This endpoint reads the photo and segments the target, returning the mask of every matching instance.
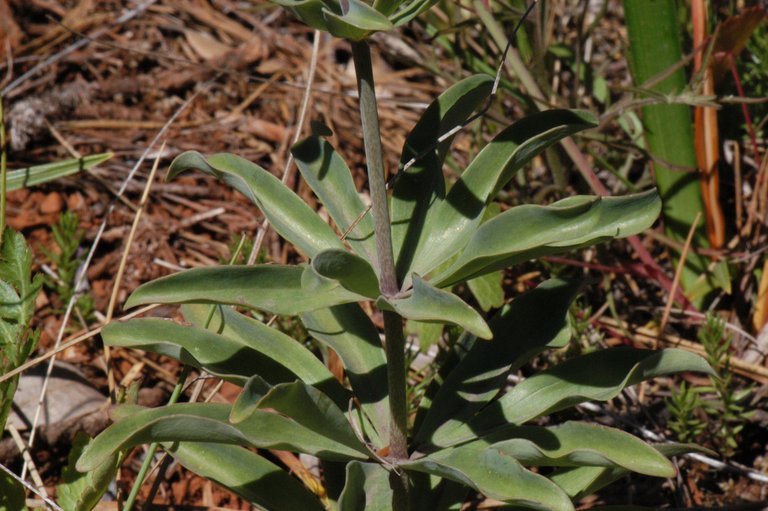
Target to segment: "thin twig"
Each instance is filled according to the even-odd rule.
[[[43,481],[31,457],[28,446],[24,441],[16,427],[12,424],[8,424],[7,428],[14,442],[22,455],[23,458],[30,468],[30,474],[32,479],[39,491],[39,493],[47,497],[48,495]]]

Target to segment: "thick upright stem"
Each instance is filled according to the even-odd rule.
[[[380,273],[380,290],[384,296],[390,297],[396,294],[399,288],[396,275],[391,236],[390,218],[388,208],[383,157],[372,67],[370,49],[367,42],[352,42],[352,49],[357,78],[363,132],[378,258]],[[384,316],[390,414],[390,455],[396,459],[407,459],[407,415],[405,381],[406,377],[405,356],[405,339],[403,331],[402,318],[395,313],[385,311]]]

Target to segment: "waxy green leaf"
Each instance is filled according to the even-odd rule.
[[[319,253],[313,259],[311,265],[314,271],[323,277],[337,281],[342,287],[354,293],[374,299],[380,295],[378,278],[372,267],[365,259],[345,251],[336,249],[330,249]]]
[[[246,419],[259,409],[259,402],[273,387],[266,381],[257,374],[247,380],[240,393],[233,404],[229,419],[231,422],[236,424]]]
[[[560,469],[551,474],[550,478],[568,494],[572,499],[578,499],[596,492],[629,473],[628,469],[617,467],[605,467],[583,466],[581,467],[571,467]],[[693,452],[710,455],[716,455],[707,449],[691,444],[669,443],[665,444],[648,444],[666,458]]]
[[[417,276],[412,276],[413,288],[410,297],[400,299],[380,297],[376,305],[382,309],[393,310],[403,317],[409,319],[426,322],[450,323],[458,325],[478,336],[485,339],[490,339],[492,335],[491,331],[479,313],[454,294],[434,287]]]
[[[278,179],[260,166],[234,155],[228,154],[217,154],[206,158],[196,152],[184,152],[173,161],[169,170],[169,179],[192,168],[217,177],[238,190],[256,204],[278,233],[310,258],[322,250],[333,248],[344,249],[343,244],[328,224],[323,221],[304,201]]]
[[[547,347],[563,347],[572,336],[567,318],[570,305],[581,285],[577,282],[554,279],[544,282],[535,289],[522,294],[505,307],[489,323],[494,336],[492,342],[465,342],[466,355],[450,371],[431,402],[427,398],[420,406],[428,409],[424,421],[416,432],[415,444],[427,443],[438,446],[452,446],[452,439],[475,435],[466,424],[467,420],[490,401],[505,385],[508,374],[515,371]]]
[[[356,461],[350,461],[346,467],[346,476],[344,488],[339,498],[338,511],[391,511],[393,507],[393,492],[390,482],[390,472],[377,463],[364,463]]]
[[[364,428],[366,433],[377,447],[385,447],[389,423],[389,413],[387,387],[386,359],[378,331],[370,319],[357,304],[348,304],[325,309],[317,310],[300,315],[303,324],[314,338],[334,350],[341,358],[355,395],[364,413],[364,418],[370,421],[373,428]]]
[[[265,394],[258,402],[258,408],[272,410],[289,418],[296,423],[319,435],[361,452],[366,452],[364,446],[357,437],[344,412],[327,396],[315,388],[300,382],[277,384]]]
[[[695,371],[713,375],[712,370],[705,360],[695,354],[677,349],[668,349],[657,351],[621,347],[594,352],[569,360],[551,369],[538,373],[517,385],[507,394],[487,407],[468,424],[476,432],[486,432],[507,423],[522,424],[537,417],[567,408],[589,400],[604,401],[614,398],[626,387],[654,377],[686,371]]]
[[[505,426],[491,434],[470,442],[470,444],[491,445],[502,453],[513,457],[525,466],[588,466],[617,467],[642,474],[659,477],[672,477],[675,473],[674,467],[665,456],[648,444],[634,436],[620,430],[600,425],[569,421],[562,424],[550,427],[528,426]]]
[[[198,328],[205,328],[207,322],[210,330],[230,339],[238,342],[260,353],[269,361],[262,365],[256,365],[257,371],[250,371],[249,375],[257,373],[272,385],[300,380],[319,389],[334,400],[340,406],[346,406],[350,397],[349,392],[343,388],[322,362],[314,354],[292,338],[277,330],[225,306],[215,306],[212,311],[212,306],[199,304],[187,304],[182,306],[182,312],[186,320]],[[275,363],[279,369],[270,370]],[[287,372],[289,377],[281,378]]]
[[[324,511],[324,507],[317,497],[308,491],[304,485],[280,467],[261,456],[243,447],[231,445],[199,442],[175,442],[165,445],[166,450],[182,465],[193,472],[211,480],[258,506],[271,511]]]
[[[483,219],[486,207],[500,189],[504,187],[514,174],[545,148],[561,139],[596,125],[594,116],[586,112],[563,110],[551,110],[526,117],[505,129],[480,152],[452,187],[443,201],[431,208],[423,228],[430,234],[417,252],[410,270],[420,275],[426,275],[464,248]]]
[[[419,159],[407,170],[399,175],[394,187],[391,202],[392,236],[397,272],[400,280],[407,276],[416,253],[423,248],[430,231],[424,227],[430,207],[445,197],[445,179],[443,175],[443,164],[454,137],[450,137]],[[465,121],[487,98],[493,83],[492,77],[485,75],[475,75],[458,82],[440,95],[426,110],[405,141],[400,162],[401,167],[434,145],[440,137]]]
[[[392,30],[394,26],[385,15],[360,0],[345,0],[346,6],[346,12],[339,14],[330,10],[323,10],[323,15],[328,31],[336,37],[357,41],[367,38],[374,32]]]
[[[120,459],[117,453],[112,456],[104,463],[100,465],[93,470],[86,473],[79,472],[74,468],[77,460],[85,448],[92,441],[84,432],[79,432],[75,437],[72,447],[68,456],[68,465],[62,471],[62,481],[57,487],[57,496],[58,504],[66,511],[89,511],[95,508],[109,488],[118,470]]]
[[[573,511],[573,506],[570,499],[560,488],[545,477],[527,470],[514,458],[492,447],[484,447],[476,445],[467,445],[438,452],[423,458],[401,464],[402,468],[436,475],[467,485],[486,496],[525,508],[556,511]]]
[[[302,176],[325,207],[340,231],[346,231],[360,216],[366,208],[356,188],[350,171],[345,162],[328,142],[318,136],[310,136],[292,147],[292,152]],[[377,269],[377,260],[373,224],[371,215],[364,215],[354,229],[346,235],[346,239],[355,252],[369,261],[372,266]]]
[[[572,197],[548,206],[525,205],[512,208],[483,224],[472,237],[461,255],[450,267],[434,278],[436,284],[442,287],[450,285],[542,255],[561,252],[600,242],[608,239],[624,237],[636,234],[651,226],[659,214],[661,202],[655,190],[643,193],[619,197]]]
[[[340,304],[364,300],[365,297],[352,293],[336,285],[322,291],[302,289],[302,274],[305,270],[300,266],[268,265],[255,265],[253,266],[225,266],[198,268],[184,271],[146,283],[136,289],[126,302],[126,308],[153,303],[173,304],[190,303],[217,303],[235,305],[266,311],[274,314],[291,315]]]
[[[273,412],[258,410],[236,425],[227,421],[231,411],[230,405],[207,403],[183,403],[152,409],[130,408],[130,413],[106,429],[87,448],[77,463],[77,469],[84,472],[92,470],[103,463],[116,452],[142,444],[184,441],[222,443],[307,453],[329,460],[342,461],[367,458],[365,447],[353,448],[326,437],[283,415]]]
[[[295,374],[272,359],[253,349],[247,344],[238,339],[234,339],[201,329],[177,324],[170,320],[148,318],[108,324],[103,330],[102,335],[107,345],[140,349],[171,357],[195,368],[202,368],[214,375],[241,386],[254,374],[258,374],[275,383],[295,380]]]

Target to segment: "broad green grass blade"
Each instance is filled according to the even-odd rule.
[[[113,157],[113,153],[103,153],[75,159],[71,159],[58,162],[9,171],[7,174],[7,190],[11,191],[34,185],[45,183],[56,179],[74,174],[84,170],[88,170],[108,160]]]
[[[356,461],[347,463],[345,485],[338,502],[338,511],[357,511],[361,510],[372,511],[391,511],[393,507],[392,499],[393,493],[389,480],[390,472],[377,463],[364,463]]]
[[[346,163],[334,149],[330,143],[318,136],[310,136],[292,147],[292,153],[303,177],[323,204],[340,231],[344,232],[356,221],[366,208],[356,188],[350,171]],[[347,235],[346,239],[355,252],[369,261],[373,267],[377,270],[377,260],[373,224],[371,215],[365,215],[360,220],[356,227]]]
[[[242,422],[235,425],[228,421],[231,410],[230,405],[207,403],[185,403],[150,409],[131,407],[129,414],[116,422],[95,438],[79,459],[77,465],[78,471],[89,471],[100,465],[116,452],[143,444],[184,441],[222,443],[307,453],[329,460],[344,461],[367,458],[366,453],[339,443],[302,426],[289,418],[276,413],[259,410]]]
[[[301,314],[301,319],[310,334],[319,341],[334,350],[341,358],[354,393],[366,417],[374,428],[365,428],[366,433],[377,447],[385,447],[389,423],[389,412],[387,390],[386,358],[377,329],[358,304],[348,304]]]
[[[684,242],[698,213],[705,213],[697,171],[691,106],[681,104],[670,104],[663,101],[659,104],[643,107],[643,121],[648,149],[654,159],[653,170],[664,205],[665,230],[668,235],[680,243]],[[629,57],[635,84],[639,86],[665,72],[683,60],[680,36],[681,28],[678,24],[678,3],[674,0],[625,0],[624,5],[629,41]],[[686,88],[685,67],[679,67],[650,89],[648,97],[681,94]],[[709,260],[692,252],[687,257],[681,280],[684,289],[689,290],[699,278],[706,273]],[[708,246],[705,225],[699,224],[691,247],[700,248]],[[702,295],[696,297],[688,296],[694,303],[701,304]],[[715,287],[713,282],[703,290],[705,295]]]
[[[460,256],[450,267],[434,278],[435,285],[442,287],[449,286],[541,255],[562,252],[612,239],[634,235],[651,226],[657,217],[662,203],[654,189],[640,194],[617,197],[572,197],[548,206],[528,205],[517,206],[493,218],[479,227]]]
[[[400,280],[407,276],[416,253],[424,244],[429,233],[424,224],[429,208],[445,197],[445,179],[443,173],[443,164],[454,137],[450,137],[416,162],[398,178],[394,187],[391,202],[392,236],[397,271]],[[458,82],[443,93],[428,107],[408,136],[404,145],[400,163],[403,166],[435,144],[442,135],[466,121],[489,95],[494,81],[488,75],[475,75]]]
[[[311,265],[314,271],[323,277],[337,281],[342,287],[354,293],[374,299],[380,295],[378,278],[374,270],[368,262],[363,258],[343,250],[331,249],[319,253],[313,259]]]
[[[377,302],[378,308],[395,311],[404,318],[418,321],[456,324],[467,330],[473,334],[484,339],[490,339],[492,334],[490,329],[480,314],[457,296],[447,291],[436,288],[417,276],[412,276],[413,288],[410,297],[399,299],[388,299],[381,297]]]
[[[440,476],[467,485],[488,497],[503,501],[524,508],[558,511],[573,511],[573,506],[570,499],[560,488],[545,477],[527,470],[512,457],[502,453],[492,447],[463,446],[457,448],[444,450],[421,459],[401,464],[406,470],[423,472]]]
[[[293,244],[302,252],[310,258],[320,251],[331,248],[344,249],[343,245],[329,225],[322,220],[304,201],[278,179],[260,166],[234,155],[228,154],[216,154],[206,159],[199,153],[191,151],[182,154],[173,161],[169,170],[169,179],[187,170],[195,169],[216,177],[239,191],[256,204],[280,235]]]
[[[711,368],[703,358],[690,352],[677,349],[667,349],[659,351],[622,347],[598,351],[569,360],[551,369],[538,373],[514,387],[511,391],[485,409],[468,424],[476,432],[487,431],[507,423],[522,424],[537,417],[564,409],[589,400],[606,401],[615,397],[626,387],[654,377],[686,371],[693,371],[714,374]]]
[[[281,468],[259,455],[243,447],[231,445],[196,442],[178,442],[165,446],[169,453],[182,465],[193,472],[213,481],[259,507],[273,511],[321,511],[325,509],[319,499],[307,490],[304,485]]]
[[[465,422],[490,401],[504,385],[508,374],[516,370],[547,347],[561,347],[570,340],[571,332],[567,317],[570,305],[580,287],[579,282],[551,279],[516,298],[489,322],[494,336],[492,342],[474,342],[459,363],[450,371],[431,402],[427,400],[421,403],[420,407],[428,410],[423,422],[416,433],[415,444],[425,444],[448,447],[453,439],[473,438],[474,434]]]
[[[210,330],[230,339],[238,341],[263,355],[284,370],[289,371],[292,376],[288,379],[269,378],[270,372],[258,373],[272,384],[294,381],[297,379],[317,388],[333,399],[340,406],[347,406],[350,396],[322,362],[299,342],[277,330],[225,306],[217,306],[208,326]],[[205,328],[212,306],[199,304],[182,305],[182,312],[186,320],[198,328]]]
[[[482,150],[452,187],[444,200],[430,210],[424,228],[429,234],[426,241],[416,255],[411,270],[420,275],[426,275],[459,251],[463,249],[482,221],[486,207],[500,189],[504,187],[517,171],[548,146],[575,133],[594,126],[596,122],[594,116],[586,112],[565,110],[550,110],[524,118],[501,132]]]
[[[252,266],[222,266],[191,269],[145,283],[134,291],[125,304],[127,308],[150,303],[176,304],[189,303],[212,303],[236,305],[283,315],[294,315],[304,312],[345,303],[360,301],[365,299],[338,286],[322,290],[305,290],[302,286],[302,275],[306,269],[300,266],[278,265],[256,265]]]

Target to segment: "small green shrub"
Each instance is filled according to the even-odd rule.
[[[45,279],[45,285],[57,295],[64,309],[77,292],[75,288],[78,278],[78,271],[84,259],[83,255],[79,253],[85,232],[80,228],[79,218],[75,213],[69,211],[62,213],[57,223],[52,226],[52,235],[57,248],[53,250],[44,250],[45,255],[55,268],[57,277],[49,276]],[[94,314],[94,303],[91,294],[80,294],[76,299],[75,306],[80,316],[87,322]]]
[[[235,404],[183,403],[152,409],[118,406],[113,424],[87,447],[76,466],[82,472],[111,463],[116,453],[143,443],[158,442],[184,466],[225,486],[261,508],[273,510],[454,510],[477,492],[517,507],[573,511],[575,500],[631,472],[671,478],[675,469],[666,457],[696,448],[685,445],[652,446],[618,429],[575,421],[542,428],[534,420],[588,400],[609,401],[627,386],[660,375],[689,370],[712,373],[705,360],[682,350],[608,349],[572,358],[507,389],[507,376],[543,351],[564,347],[571,337],[568,313],[581,283],[553,278],[501,307],[489,321],[452,291],[457,286],[527,260],[638,233],[652,224],[661,209],[656,191],[623,197],[571,197],[547,206],[521,205],[489,218],[485,214],[498,192],[537,154],[559,140],[595,125],[595,117],[582,111],[552,110],[523,119],[498,133],[453,183],[446,182],[442,170],[452,137],[443,136],[484,105],[495,83],[489,76],[472,76],[454,85],[432,103],[406,139],[401,160],[403,172],[387,198],[369,47],[363,38],[431,4],[425,1],[397,2],[378,0],[371,6],[358,1],[280,0],[311,25],[350,39],[357,73],[372,206],[370,216],[355,187],[349,167],[325,138],[329,131],[321,127],[291,149],[301,174],[326,209],[337,231],[267,170],[234,155],[183,153],[171,164],[170,178],[192,168],[217,177],[252,199],[279,234],[310,261],[299,265],[216,266],[185,271],[144,284],[129,297],[127,307],[151,303],[180,304],[187,326],[156,318],[109,324],[102,332],[106,344],[150,351],[171,357],[242,387]],[[409,398],[403,321],[448,325],[462,329],[430,383]],[[243,313],[242,309],[299,318],[309,335],[338,354],[347,373],[341,383],[305,345]],[[308,488],[269,458],[266,448],[314,455],[322,461],[321,488]],[[384,338],[364,310],[359,302],[371,302],[383,316]]]
[[[724,456],[731,457],[738,448],[740,435],[745,426],[754,415],[754,411],[749,410],[746,403],[754,389],[750,386],[737,390],[734,384],[730,358],[730,352],[732,337],[725,332],[725,321],[713,314],[708,314],[698,333],[698,338],[705,350],[708,362],[715,372],[710,376],[710,385],[698,385],[690,388],[683,383],[678,391],[673,393],[666,404],[671,416],[669,426],[680,441],[703,441],[702,434],[708,431],[708,443]]]

